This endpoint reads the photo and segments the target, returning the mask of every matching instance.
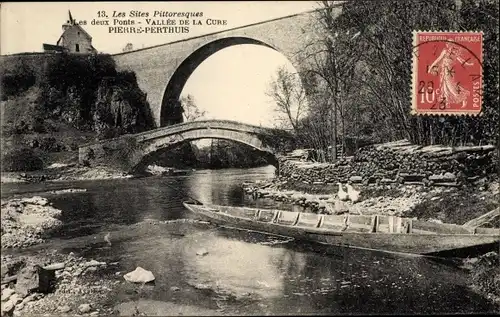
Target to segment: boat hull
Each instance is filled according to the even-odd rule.
[[[205,206],[184,203],[186,207],[204,220],[220,225],[286,236],[299,240],[311,241],[329,245],[365,249],[396,253],[431,255],[439,256],[443,251],[450,254],[459,255],[461,250],[480,248],[500,248],[500,235],[494,234],[425,234],[413,233],[409,234],[397,233],[343,232],[310,227],[291,225],[285,225],[277,223],[237,217],[221,212],[207,210]],[[215,206],[212,210],[216,210]]]

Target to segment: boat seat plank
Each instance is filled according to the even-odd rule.
[[[379,226],[377,229],[378,232],[391,233],[400,233],[403,224],[402,223],[402,218],[397,216],[380,216],[379,219]]]
[[[273,219],[275,212],[274,210],[261,210],[259,218],[256,220],[264,222],[269,222]]]
[[[341,229],[345,228],[345,220],[346,216],[342,215],[325,215],[323,221],[323,222],[320,228],[323,229],[327,229],[336,230],[340,231]]]
[[[279,215],[278,219],[277,220],[278,223],[288,225],[293,225],[295,224],[300,213],[298,212],[292,212],[282,211]]]
[[[348,220],[348,226],[346,230],[344,231],[349,232],[372,232],[373,225],[372,224],[372,216],[360,215],[349,215]]]
[[[317,214],[311,213],[301,213],[299,219],[298,223],[297,221],[297,226],[311,227],[314,228],[317,226],[319,221],[321,217],[322,216]]]
[[[242,207],[244,208],[229,208],[227,209],[227,213],[233,216],[246,218],[251,219],[253,219],[255,215],[256,210],[252,208],[246,208]]]

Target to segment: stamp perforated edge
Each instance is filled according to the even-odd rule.
[[[484,94],[485,87],[483,71],[484,72],[483,66],[484,64],[484,32],[476,30],[474,31],[444,31],[422,30],[413,30],[412,33],[413,40],[412,41],[412,73],[410,85],[411,97],[411,115],[420,116],[435,116],[439,117],[452,116],[462,117],[468,116],[475,117],[483,115],[483,104],[484,100],[482,95],[479,113],[477,110],[439,111],[417,111],[416,106],[415,81],[418,68],[417,59],[414,51],[417,46],[417,38],[418,34],[427,32],[430,33],[481,33],[481,54],[480,58],[482,63],[480,71],[481,73],[481,90]]]

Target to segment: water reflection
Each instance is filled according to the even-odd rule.
[[[157,220],[166,220],[191,217],[192,215],[183,207],[182,202],[192,197],[207,203],[238,205],[244,205],[245,201],[240,186],[242,182],[250,180],[264,180],[274,177],[274,166],[244,170],[230,169],[213,171],[209,170],[196,171],[186,176],[164,177],[152,177],[124,180],[89,181],[39,184],[7,184],[2,187],[2,194],[9,196],[16,194],[30,192],[42,192],[45,185],[47,191],[64,188],[83,188],[88,191],[73,194],[51,195],[46,192],[41,196],[48,196],[55,207],[63,210],[62,219],[64,225],[59,236],[68,238],[97,233],[104,227],[116,224],[131,224],[150,219]]]
[[[186,278],[191,285],[203,284],[219,293],[230,295],[238,299],[245,298],[260,298],[277,297],[283,294],[283,277],[280,270],[273,263],[276,257],[280,258],[287,250],[280,248],[269,248],[268,246],[233,240],[228,243],[227,239],[218,237],[217,233],[212,232],[197,239],[186,242],[182,255],[184,259]],[[200,256],[195,253],[200,248],[205,248],[209,253],[204,256]]]
[[[492,307],[466,288],[464,275],[459,271],[446,266],[423,259],[403,258],[370,251],[336,248],[336,253],[324,255],[320,246],[313,252],[302,249],[295,242],[279,243],[282,238],[232,229],[219,228],[195,232],[175,241],[155,236],[140,238],[124,248],[121,253],[130,255],[119,261],[129,270],[137,263],[152,269],[158,277],[157,284],[152,292],[144,296],[157,300],[170,301],[175,299],[176,303],[215,309],[223,307],[225,313],[237,314],[350,313],[423,313],[491,311]],[[180,294],[175,295],[168,291],[171,286],[181,286]],[[203,248],[209,252],[206,256],[200,256],[195,253]]]
[[[205,170],[192,174],[185,182],[187,188],[194,198],[204,203],[210,203],[226,205],[241,205],[245,202],[242,189],[239,185],[249,179],[247,175],[242,174],[240,169],[227,169],[225,170]],[[263,168],[251,169],[251,178],[256,180],[271,179],[274,175],[274,166],[268,166]]]

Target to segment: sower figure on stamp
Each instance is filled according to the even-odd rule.
[[[466,61],[461,56],[463,49],[454,43],[448,42],[437,59],[432,63],[428,69],[429,73],[440,76],[440,86],[435,92],[442,97],[440,99],[442,103],[444,103],[446,108],[450,108],[450,104],[462,103],[462,108],[467,107],[467,99],[471,92],[461,86],[460,83],[454,80],[454,66],[472,66],[474,63]]]

